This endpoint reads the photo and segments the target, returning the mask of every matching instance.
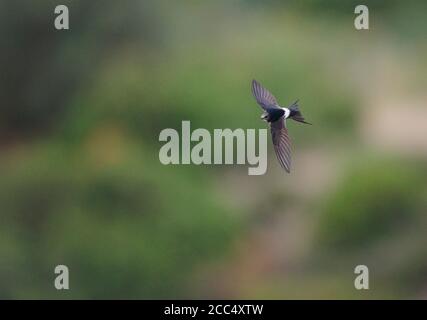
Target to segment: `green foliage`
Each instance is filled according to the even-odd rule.
[[[181,297],[186,294],[192,274],[200,264],[224,255],[236,229],[236,224],[229,211],[209,194],[209,184],[202,179],[195,179],[172,170],[159,170],[161,165],[151,163],[136,151],[131,150],[127,158],[117,164],[102,164],[85,159],[84,150],[74,150],[83,156],[58,147],[36,148],[37,156],[25,160],[15,169],[5,174],[0,183],[0,198],[2,217],[1,231],[9,240],[10,246],[5,256],[9,258],[1,268],[9,271],[9,277],[16,279],[26,279],[23,268],[12,268],[17,258],[22,256],[23,262],[30,261],[33,274],[39,276],[40,283],[31,282],[31,297],[63,297],[52,286],[53,265],[64,264],[70,267],[73,289],[67,297],[92,298],[130,298]],[[12,284],[7,281],[3,286],[3,297],[25,296],[24,283],[18,280],[18,285],[14,284],[15,292],[10,291]]]
[[[425,188],[425,179],[417,167],[411,167],[404,163],[375,160],[351,169],[344,179],[340,182],[335,193],[328,199],[322,212],[319,228],[319,235],[324,244],[343,249],[351,247],[361,248],[372,242],[384,237],[414,218],[414,214],[420,209],[421,201],[420,189]]]
[[[58,32],[53,26],[55,1],[6,0],[0,2],[0,63],[2,70],[0,97],[0,298],[167,298],[198,297],[194,287],[201,288],[212,274],[197,279],[198,271],[232,256],[223,266],[226,272],[239,273],[234,294],[250,287],[262,297],[294,295],[296,286],[304,289],[297,293],[304,297],[313,292],[331,297],[344,295],[348,285],[347,273],[343,276],[319,274],[317,263],[306,263],[312,255],[310,207],[320,213],[319,238],[322,244],[319,254],[323,259],[326,246],[345,250],[366,247],[386,236],[395,239],[406,234],[397,227],[409,221],[424,209],[420,199],[425,193],[425,175],[418,164],[412,166],[403,161],[369,161],[367,154],[356,155],[363,165],[351,168],[336,190],[323,190],[328,197],[325,204],[317,199],[315,179],[333,179],[334,172],[323,172],[324,164],[334,163],[339,173],[343,150],[358,145],[359,117],[366,100],[379,98],[388,88],[388,81],[381,87],[382,63],[370,71],[369,66],[385,53],[387,68],[398,48],[404,48],[392,73],[398,80],[393,87],[416,87],[397,71],[406,69],[410,59],[416,85],[424,90],[425,46],[412,39],[424,37],[423,0],[415,8],[396,1],[371,1],[369,10],[376,11],[370,33],[354,33],[353,22],[355,1],[236,1],[161,1],[64,0],[61,4],[69,5],[71,30]],[[162,166],[158,158],[160,130],[170,127],[180,129],[182,120],[191,120],[191,128],[266,128],[259,117],[262,112],[249,91],[253,77],[266,85],[284,106],[299,98],[302,112],[313,127],[288,122],[299,168],[289,176],[274,170],[274,155],[270,155],[268,174],[262,177],[249,177],[232,166]],[[401,270],[406,269],[405,282],[419,282],[425,262],[425,252],[420,250]],[[53,267],[65,263],[70,269],[70,292],[57,292],[53,286]],[[290,278],[299,282],[287,288],[268,271],[279,269],[288,287]],[[227,256],[237,238],[238,250]],[[405,56],[404,49],[415,54]],[[243,208],[247,215],[238,215]]]

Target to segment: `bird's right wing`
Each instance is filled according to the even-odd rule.
[[[273,108],[278,108],[278,104],[276,99],[271,93],[255,80],[253,80],[252,83],[252,92],[258,103],[265,110]]]
[[[286,128],[284,116],[280,118],[280,119],[270,124],[273,143],[274,149],[277,157],[281,166],[289,173],[291,164],[291,146],[287,128]]]

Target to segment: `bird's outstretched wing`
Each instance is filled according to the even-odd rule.
[[[284,117],[281,117],[280,119],[274,122],[270,123],[271,129],[272,139],[275,152],[281,166],[289,173],[291,164],[291,146],[290,141],[285,123]]]
[[[264,110],[275,108],[278,108],[278,104],[276,98],[266,89],[262,86],[255,80],[253,80],[252,83],[252,92],[258,103]]]

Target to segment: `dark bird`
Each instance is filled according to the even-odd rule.
[[[270,124],[272,139],[275,152],[280,164],[288,173],[290,172],[291,158],[291,151],[290,140],[288,135],[288,131],[286,127],[286,119],[290,118],[296,121],[307,124],[312,124],[307,122],[306,122],[299,109],[298,104],[298,100],[289,106],[287,107],[281,107],[274,96],[266,89],[255,80],[252,80],[252,92],[255,98],[264,111],[261,118]]]

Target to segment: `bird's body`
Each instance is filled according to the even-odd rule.
[[[272,108],[269,110],[264,112],[262,116],[260,117],[264,120],[268,122],[274,122],[278,120],[283,117],[287,118],[286,114],[289,114],[289,110],[284,108]]]
[[[274,96],[269,91],[263,87],[254,79],[252,82],[252,92],[258,103],[262,107],[264,111],[261,118],[269,123],[270,125],[273,143],[274,148],[278,159],[282,167],[289,173],[290,171],[291,158],[290,153],[290,140],[288,135],[288,131],[286,127],[286,119],[290,118],[296,121],[308,124],[311,123],[306,122],[299,109],[297,101],[288,107],[281,107]]]

